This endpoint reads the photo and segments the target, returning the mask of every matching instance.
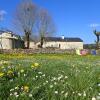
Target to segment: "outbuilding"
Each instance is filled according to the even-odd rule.
[[[8,30],[0,30],[0,49],[13,49],[24,48],[24,42],[19,35],[14,34],[12,31]]]
[[[83,49],[83,40],[79,38],[71,38],[73,37],[69,38],[63,36],[61,37],[45,37],[44,40],[43,48],[54,47],[52,48],[66,49]]]

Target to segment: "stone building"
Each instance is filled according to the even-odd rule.
[[[24,42],[19,35],[14,34],[12,31],[8,30],[0,30],[0,49],[13,49],[24,48]]]
[[[44,41],[43,48],[52,48],[50,47],[54,48],[65,49],[83,49],[83,40],[79,38],[67,38],[63,36],[61,37],[45,37]]]
[[[79,38],[67,38],[63,36],[61,37],[45,37],[44,40],[43,48],[51,48],[66,49],[83,49],[83,40],[82,40]],[[12,31],[6,30],[0,30],[0,49],[12,49],[25,48],[26,44],[26,43],[25,39],[23,39],[18,35],[14,34]],[[36,42],[32,39],[30,39],[30,48],[33,49],[37,49],[39,47],[40,43],[40,41]]]
[[[36,43],[34,41],[30,41],[29,45],[29,49],[36,49],[37,47]],[[27,42],[25,40],[25,49],[27,46]]]

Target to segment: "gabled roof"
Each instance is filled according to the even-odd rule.
[[[12,34],[13,32],[7,29],[0,29],[0,34],[7,32],[7,33]]]
[[[58,42],[56,41],[61,42],[83,42],[83,40],[79,38],[67,38],[66,36],[63,40],[61,37],[46,37],[45,36],[44,41],[48,42],[53,41]]]
[[[7,33],[7,34],[11,34],[12,36],[9,38],[13,38],[13,36],[18,37],[16,38],[21,39],[21,36],[16,34],[12,31],[7,29],[0,29],[0,34]]]
[[[8,29],[0,29],[0,34],[6,33],[11,34],[16,36],[20,36],[14,33],[14,32]]]

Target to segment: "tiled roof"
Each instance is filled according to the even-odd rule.
[[[9,32],[8,33],[12,34],[13,32],[7,29],[0,29],[0,34],[1,34],[5,32]]]
[[[65,37],[63,40],[61,37],[46,37],[45,36],[44,41],[51,42],[49,41],[54,41],[58,42],[56,41],[63,42],[83,42],[83,40],[79,38],[69,38]]]
[[[12,33],[14,32],[7,29],[0,29],[0,34],[6,33],[11,34],[11,37],[8,37],[12,39],[14,37],[12,36],[19,38],[17,39],[21,39],[21,36],[14,33]]]
[[[11,34],[18,37],[20,36],[16,34],[12,31],[7,29],[0,29],[0,34],[6,33]]]

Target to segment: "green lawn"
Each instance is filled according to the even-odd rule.
[[[0,57],[0,100],[100,100],[100,56],[83,56],[60,54],[40,54],[28,55],[24,55],[20,54],[12,55],[1,54]]]

